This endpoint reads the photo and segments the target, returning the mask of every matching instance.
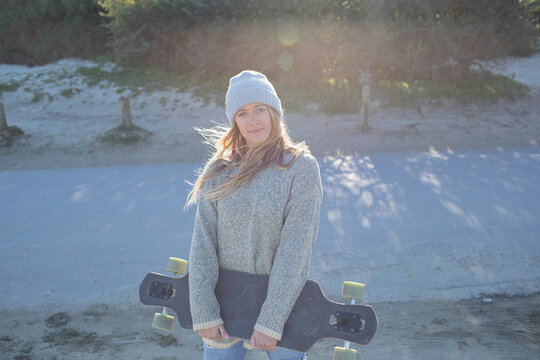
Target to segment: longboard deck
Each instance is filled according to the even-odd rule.
[[[368,305],[346,305],[329,300],[323,293],[320,286],[316,281],[308,279],[284,327],[282,339],[278,344],[279,347],[305,352],[318,340],[324,338],[336,338],[364,345],[368,344],[378,331],[378,320],[372,307]],[[249,340],[261,308],[266,298],[269,275],[255,275],[221,268],[215,292],[221,309],[221,315],[230,336]],[[173,278],[150,272],[142,282],[139,289],[140,301],[146,305],[164,306],[170,308],[176,312],[180,325],[184,328],[191,330],[193,329],[189,303],[189,273],[180,278]]]

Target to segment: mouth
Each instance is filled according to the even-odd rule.
[[[262,128],[260,129],[249,131],[247,131],[251,134],[255,134],[260,132],[264,129]]]

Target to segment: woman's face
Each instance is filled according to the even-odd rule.
[[[246,141],[248,147],[263,143],[269,138],[272,127],[272,123],[270,115],[270,111],[267,105],[259,103],[251,103],[240,108],[237,112],[234,119],[242,135]]]

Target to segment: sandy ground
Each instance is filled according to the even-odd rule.
[[[130,100],[135,124],[154,133],[146,143],[126,146],[104,146],[96,141],[97,136],[120,124],[120,97],[112,87],[85,88],[79,79],[60,80],[47,87],[43,82],[44,74],[72,70],[78,66],[90,64],[76,60],[65,60],[45,67],[28,68],[0,65],[1,81],[29,78],[18,91],[2,95],[8,123],[22,128],[26,133],[12,147],[0,150],[0,170],[110,166],[204,161],[208,150],[192,126],[209,126],[214,122],[224,122],[223,109],[212,104],[203,106],[189,95],[170,92],[141,95]],[[362,133],[360,114],[331,116],[317,114],[312,108],[301,114],[287,114],[286,118],[293,139],[307,141],[316,156],[389,152],[425,151],[431,148],[444,149],[502,148],[520,146],[537,146],[540,142],[540,91],[538,78],[540,58],[537,53],[532,59],[510,63],[506,72],[518,72],[516,78],[532,87],[529,94],[514,102],[504,101],[488,106],[458,106],[454,104],[416,109],[386,109],[376,102],[372,106],[369,133]],[[372,304],[380,317],[380,330],[370,346],[362,348],[362,359],[416,358],[537,359],[540,348],[540,296],[521,297],[487,296],[454,302],[439,300]],[[150,329],[153,310],[142,306],[119,308],[99,303],[77,308],[69,308],[60,313],[44,308],[13,311],[1,308],[0,347],[3,359],[202,359],[202,344],[196,334],[179,328],[176,323],[171,334]],[[329,359],[338,341],[326,340],[317,343],[308,354],[310,359]],[[25,87],[36,88],[50,96],[36,102]],[[63,98],[59,92],[69,88],[80,89],[73,97]],[[249,352],[248,359],[263,359],[264,352]]]
[[[380,320],[379,332],[370,345],[364,347],[352,346],[358,350],[361,359],[506,359],[537,359],[540,348],[540,295],[508,298],[503,296],[457,301],[435,301],[374,304]],[[145,307],[116,308],[103,304],[92,304],[85,308],[67,309],[63,312],[54,312],[44,309],[16,312],[2,311],[2,326],[0,330],[0,349],[3,359],[145,359],[162,360],[202,358],[202,343],[195,333],[182,329],[176,324],[170,333],[149,328],[153,310]],[[332,359],[333,346],[343,346],[343,342],[332,339],[319,341],[307,354],[310,360]],[[249,351],[247,359],[266,359],[266,353],[259,351]]]

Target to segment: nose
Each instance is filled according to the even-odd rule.
[[[248,123],[251,125],[255,125],[258,124],[259,120],[257,116],[255,115],[257,114],[251,114],[249,115],[249,119]]]

